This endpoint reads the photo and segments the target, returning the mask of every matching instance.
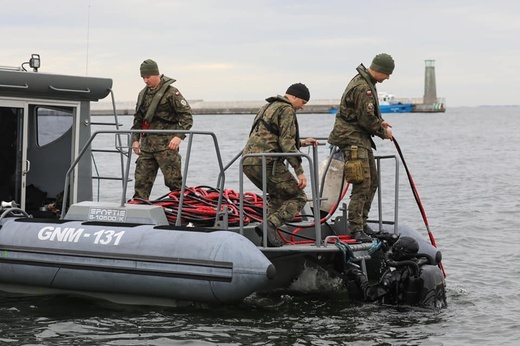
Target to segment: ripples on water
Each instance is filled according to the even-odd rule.
[[[518,291],[520,277],[518,268],[520,231],[519,208],[520,183],[516,176],[520,170],[520,137],[513,134],[520,126],[520,108],[490,107],[486,108],[453,108],[442,114],[392,114],[385,117],[392,125],[424,206],[431,229],[443,254],[447,277],[448,308],[438,311],[354,303],[347,300],[345,292],[335,283],[311,272],[294,285],[295,289],[266,296],[251,296],[237,306],[215,307],[192,305],[175,308],[129,307],[70,297],[0,298],[0,344],[11,345],[344,345],[513,345],[520,336],[518,329],[520,310]],[[213,129],[218,135],[225,163],[244,146],[253,115],[230,116],[195,116],[195,130]],[[414,225],[426,234],[423,222],[401,166],[400,223]],[[335,118],[329,115],[299,115],[302,136],[327,137]],[[209,177],[214,178],[214,173],[205,169],[207,150],[200,159],[193,158],[195,169],[190,175],[189,185],[204,185]],[[376,139],[379,155],[396,154],[394,145]],[[155,195],[161,195],[162,181],[159,177]],[[128,128],[131,121],[130,116],[122,119]],[[236,186],[237,178],[228,178],[228,183]]]
[[[398,340],[400,344],[417,344],[425,340],[432,340],[436,334],[435,330],[425,331],[424,325],[436,324],[444,312],[425,311],[412,308],[383,307],[373,304],[354,304],[345,299],[345,292],[339,291],[305,293],[288,291],[283,293],[260,297],[251,296],[238,306],[214,307],[195,305],[181,308],[125,307],[75,298],[30,298],[3,300],[0,312],[3,317],[0,324],[4,329],[0,338],[0,344],[33,345],[227,345],[331,345],[375,343],[383,344]]]

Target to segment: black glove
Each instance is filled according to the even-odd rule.
[[[360,269],[356,268],[350,268],[346,273],[346,274],[349,279],[353,279],[355,280],[362,276],[364,276],[364,274]]]

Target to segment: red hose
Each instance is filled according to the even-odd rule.
[[[410,185],[417,204],[421,213],[423,220],[425,225],[432,245],[437,249],[437,245],[434,236],[429,227],[427,216],[421,201],[416,187],[411,174],[404,159],[402,152],[396,139],[394,136],[392,140],[396,148],[403,164],[405,168]],[[444,277],[446,277],[446,273],[443,264],[439,262],[439,266],[443,273]]]

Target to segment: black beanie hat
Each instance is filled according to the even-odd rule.
[[[389,75],[391,75],[395,67],[395,63],[392,57],[386,53],[382,53],[375,56],[370,67],[370,69],[375,71]]]
[[[293,84],[287,89],[286,94],[292,95],[306,101],[309,101],[310,97],[310,93],[308,88],[303,84],[301,83],[297,83]]]
[[[140,69],[141,77],[148,77],[154,75],[160,75],[157,63],[153,60],[151,59],[147,59],[140,65]]]

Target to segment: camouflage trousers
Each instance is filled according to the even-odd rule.
[[[378,187],[378,174],[375,162],[374,155],[372,150],[359,147],[358,150],[358,158],[362,160],[364,178],[363,182],[357,184],[353,184],[353,186],[348,207],[348,213],[349,231],[352,232],[361,231],[366,224],[374,197]],[[342,148],[346,160],[351,159],[350,145],[346,148]]]
[[[171,191],[180,189],[182,185],[181,162],[181,157],[178,151],[167,149],[162,151],[152,152],[141,152],[136,161],[134,190],[135,190],[133,198],[148,200],[159,169],[160,168],[164,178],[164,183]]]
[[[267,213],[267,220],[271,222],[277,228],[286,223],[293,221],[294,217],[300,212],[305,205],[307,200],[306,194],[298,187],[298,183],[293,174],[289,171],[285,165],[281,163],[277,163],[273,174],[273,164],[267,165],[266,180],[266,187],[269,201]],[[244,174],[248,177],[255,186],[262,189],[262,166],[254,165],[243,167]]]

